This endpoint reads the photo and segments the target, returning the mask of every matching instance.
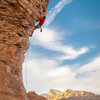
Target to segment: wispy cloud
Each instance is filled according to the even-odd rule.
[[[62,0],[56,5],[54,6],[56,7],[54,7],[48,12],[47,17],[45,24],[45,26],[48,26],[54,19],[57,14],[68,4],[72,2],[72,0]]]
[[[73,47],[68,45],[64,45],[62,42],[63,39],[64,41],[64,38],[61,33],[52,29],[46,28],[44,28],[43,33],[38,32],[38,29],[34,35],[35,36],[31,39],[31,43],[34,45],[38,45],[43,47],[49,50],[54,51],[61,53],[62,53],[62,56],[60,56],[60,60],[63,59],[61,60],[75,59],[81,55],[88,52],[89,48],[90,47],[84,47],[77,49],[76,49]]]
[[[56,60],[52,60],[41,58],[39,58],[35,59],[37,58],[33,59],[35,58],[32,59],[26,63],[28,63],[27,69],[28,68],[27,72],[28,74],[27,78],[28,80],[28,86],[27,90],[29,91],[30,90],[35,90],[37,92],[41,93],[46,92],[51,88],[59,88],[59,90],[61,86],[62,87],[67,81],[67,85],[70,84],[70,83],[73,79],[75,75],[74,74],[71,70],[71,69],[66,66],[64,66],[60,67],[59,62],[58,64]],[[24,68],[23,72],[25,76],[25,62],[24,64]],[[24,76],[24,80],[25,82],[25,78]],[[42,87],[41,85],[42,83]]]
[[[87,73],[88,72],[89,73],[94,72],[100,70],[100,55],[99,57],[93,58],[91,61],[91,63],[89,63],[85,65],[84,65],[77,70],[78,72],[82,74],[83,73]]]
[[[100,93],[100,67],[100,63],[97,62],[100,60],[100,56],[98,56],[93,59],[87,64],[80,66],[79,64],[78,66],[73,72],[72,67],[72,66],[69,65],[61,66],[60,63],[55,60],[51,60],[43,58],[39,58],[35,59],[34,58],[27,62],[28,64],[27,69],[28,67],[27,73],[28,71],[28,77],[27,75],[28,83],[28,91],[31,90],[33,90],[39,93],[48,92],[49,89],[54,88],[52,89],[57,89],[63,91],[67,89],[68,88],[70,88],[78,90],[82,90],[89,91],[97,93]],[[81,74],[79,78],[76,77],[79,73],[82,73],[82,76]],[[25,62],[24,64],[24,68],[23,72],[25,76]],[[88,72],[86,71],[90,71],[90,73],[83,73],[82,72]],[[73,68],[75,66],[77,65],[73,65]],[[94,70],[96,71],[91,71]],[[24,80],[25,82],[25,79]]]
[[[96,57],[91,59],[90,62],[89,62],[86,64],[81,66],[77,66],[79,67],[75,70],[73,71],[75,72],[77,76],[79,76],[78,80],[76,77],[77,80],[76,83],[77,84],[76,88],[84,89],[90,91],[92,91],[96,93],[100,93],[100,80],[99,82],[100,74],[100,62],[99,64],[100,59],[100,55]],[[82,84],[79,84],[80,83]]]

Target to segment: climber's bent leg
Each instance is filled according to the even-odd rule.
[[[34,30],[42,27],[41,26],[40,24],[39,24],[37,24],[34,29]]]
[[[34,29],[33,31],[37,29],[42,27],[41,26],[40,24],[37,24]],[[29,35],[32,36],[33,34],[33,32]]]

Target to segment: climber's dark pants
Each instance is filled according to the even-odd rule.
[[[34,30],[40,28],[41,28],[40,32],[42,32],[42,29],[40,24],[37,24],[34,29]],[[33,31],[30,35],[31,37],[33,35]]]
[[[39,24],[37,24],[34,29],[34,30],[42,27],[41,26],[40,24]]]

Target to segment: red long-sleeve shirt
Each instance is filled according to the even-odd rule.
[[[44,18],[39,18],[39,25],[43,26],[42,25],[44,24],[45,20]]]

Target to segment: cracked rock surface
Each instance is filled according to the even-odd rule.
[[[22,64],[24,60],[24,55],[27,50],[29,46],[29,34],[34,31],[33,30],[35,25],[34,20],[38,20],[38,17],[42,17],[42,16],[46,15],[49,0],[0,0],[0,100],[25,100],[26,96],[26,92],[22,82]]]

